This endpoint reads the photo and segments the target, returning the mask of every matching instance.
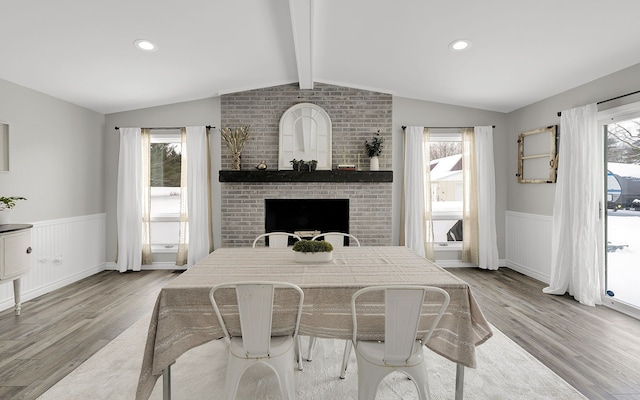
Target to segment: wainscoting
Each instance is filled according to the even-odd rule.
[[[550,283],[552,216],[547,216],[506,211],[505,243],[506,253],[506,267],[546,283]]]
[[[33,222],[31,247],[33,248],[30,272],[22,278],[22,303],[44,294],[99,272],[105,269],[105,251],[106,213],[85,216],[37,222]],[[0,284],[0,310],[5,310],[13,307],[14,302],[12,281]]]

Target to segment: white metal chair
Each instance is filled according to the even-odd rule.
[[[352,246],[352,239],[356,247],[360,247],[360,242],[354,235],[340,232],[326,232],[313,237],[312,240],[317,240],[322,239],[332,244],[334,248],[344,247],[344,238],[347,237],[350,239],[350,246]],[[341,380],[345,378],[346,370],[351,351],[351,342],[346,340],[340,376]],[[307,361],[312,361],[312,356],[316,343],[316,337],[310,337],[308,349]]]
[[[340,232],[327,232],[314,236],[311,240],[317,240],[323,237],[325,241],[331,243],[334,248],[338,247],[344,247],[344,238],[346,237],[354,241],[357,247],[360,247],[360,243],[358,239],[354,235]]]
[[[283,282],[238,282],[218,285],[210,290],[210,299],[228,345],[228,362],[224,392],[224,400],[234,400],[241,377],[248,368],[258,363],[263,363],[269,366],[276,376],[284,399],[295,399],[294,362],[295,354],[299,343],[297,338],[304,295],[302,290],[296,285]],[[285,326],[286,334],[273,337],[272,324],[274,312],[274,298],[276,290],[285,290],[287,296],[291,295],[297,302],[292,308],[290,303],[278,305],[278,321],[286,321]],[[226,318],[240,320],[240,331],[229,332],[228,325],[224,322]],[[231,292],[222,293],[223,289],[235,291],[235,298]],[[221,313],[221,308],[226,311]]]
[[[269,243],[267,247],[278,248],[284,248],[288,247],[288,243],[289,237],[293,237],[297,241],[302,240],[299,236],[291,233],[285,232],[269,232],[271,233],[260,234],[254,241],[252,247],[256,247],[259,240],[263,238],[268,238]]]
[[[353,323],[353,333],[352,342],[355,349],[358,369],[358,400],[374,400],[379,383],[391,372],[401,371],[415,382],[420,400],[426,400],[430,398],[427,373],[424,357],[423,346],[430,338],[448,306],[450,298],[447,292],[440,288],[425,286],[397,285],[362,288],[353,295],[351,304]],[[384,342],[363,340],[357,340],[358,332],[358,307],[369,310],[380,302],[380,292],[384,293],[384,309],[385,335]],[[363,294],[377,292],[378,298],[363,299],[360,303],[356,304]],[[370,322],[371,315],[367,315],[367,322]],[[363,325],[367,325],[363,319]]]

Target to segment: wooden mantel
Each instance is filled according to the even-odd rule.
[[[332,170],[318,170],[311,172],[306,171],[274,170],[219,170],[219,182],[325,182],[353,182],[370,183],[393,182],[393,171],[354,171]]]

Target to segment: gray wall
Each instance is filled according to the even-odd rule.
[[[380,131],[380,135],[385,141],[383,150],[380,156],[380,170],[390,170],[392,141],[390,132],[392,119],[392,96],[388,94],[339,86],[315,83],[313,90],[300,90],[298,84],[283,85],[223,95],[221,102],[223,126],[249,125],[252,129],[251,138],[246,144],[242,153],[242,167],[246,169],[254,167],[263,160],[269,165],[269,169],[277,169],[279,157],[279,134],[280,118],[291,106],[301,103],[312,103],[324,109],[330,115],[332,128],[332,169],[336,168],[338,164],[356,164],[358,155],[363,169],[367,169],[369,161],[366,156],[364,142],[373,138],[373,133]],[[222,166],[230,170],[231,156],[225,144],[222,156]]]
[[[0,121],[10,124],[11,146],[11,173],[0,172],[0,196],[23,196],[29,200],[19,202],[12,211],[11,220],[15,223],[25,223],[103,213],[105,209],[103,184],[105,173],[103,136],[105,119],[103,115],[0,79]]]
[[[158,127],[211,126],[220,127],[220,97],[206,99],[112,114],[106,115],[105,134],[105,168],[104,187],[106,203],[107,220],[106,261],[114,261],[116,256],[116,199],[117,177],[119,146],[119,136],[114,127]],[[212,197],[214,204],[220,204],[220,186],[217,178],[220,167],[220,136],[218,130],[212,130],[210,134],[211,154]],[[219,208],[214,208],[212,217],[214,224],[214,246],[219,247],[220,228],[219,221]]]
[[[517,134],[533,129],[556,124],[560,122],[557,112],[623,95],[640,89],[640,64],[631,67],[562,93],[508,114],[507,147],[507,166],[506,183],[508,195],[506,209],[510,211],[552,216],[556,184],[518,184],[515,175],[517,171]],[[603,110],[615,105],[621,105],[639,99],[629,97],[615,102],[605,103],[599,106],[599,110]],[[558,127],[561,136],[563,127]]]
[[[507,195],[506,181],[508,173],[507,168],[507,154],[509,150],[505,139],[509,133],[506,115],[501,113],[423,101],[394,97],[393,108],[393,164],[394,178],[393,237],[397,245],[399,233],[401,197],[403,170],[403,144],[404,140],[402,126],[449,127],[466,127],[494,125],[494,148],[496,179],[496,220],[499,257],[504,258],[505,252],[504,245],[505,223],[504,219]]]

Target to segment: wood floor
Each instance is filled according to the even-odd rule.
[[[93,276],[37,298],[23,304],[21,316],[13,316],[13,309],[0,312],[0,399],[35,399],[147,313],[151,312],[159,290],[177,275],[169,271],[150,271],[121,273],[113,271],[104,271]]]
[[[608,399],[623,400],[640,399],[640,321],[603,306],[591,307],[582,305],[568,295],[562,296],[547,295],[542,293],[543,283],[503,267],[498,271],[489,271],[472,268],[450,268],[450,272],[469,283],[488,321],[590,399]]]
[[[640,321],[604,307],[589,307],[581,305],[568,296],[552,296],[542,294],[542,283],[505,268],[495,271],[485,271],[467,268],[451,268],[451,272],[470,283],[487,319],[496,327],[554,371],[590,399],[608,399],[623,400],[640,399]],[[113,271],[106,271],[23,304],[23,315],[15,317],[12,310],[0,312],[0,399],[35,399],[58,381],[152,309],[158,290],[178,274],[167,271],[147,271],[121,274]]]

